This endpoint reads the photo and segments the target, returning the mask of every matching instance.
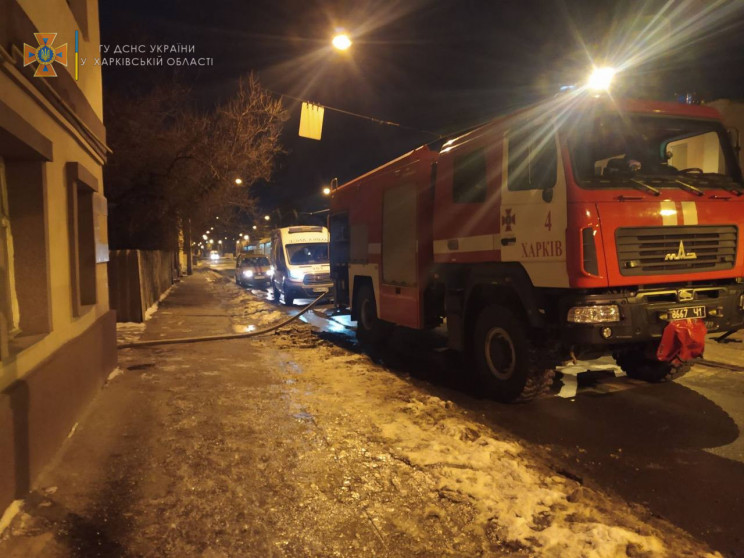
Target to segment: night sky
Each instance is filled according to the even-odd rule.
[[[254,71],[268,90],[324,105],[399,123],[406,128],[391,127],[326,110],[322,142],[297,137],[300,103],[285,96],[291,116],[285,131],[286,156],[281,159],[274,181],[255,187],[266,210],[289,203],[304,209],[317,209],[324,203],[319,190],[335,176],[342,183],[434,138],[422,130],[448,135],[502,113],[555,94],[561,85],[580,81],[593,60],[620,65],[633,48],[644,58],[623,74],[624,83],[637,89],[628,93],[672,100],[675,93],[694,92],[706,99],[744,97],[744,2],[676,1],[665,13],[663,1],[495,0],[320,1],[252,0],[129,0],[125,2],[100,1],[102,44],[179,43],[196,46],[195,56],[213,57],[214,67],[180,69],[177,78],[191,85],[205,108],[225,99],[238,77]],[[163,79],[168,69],[104,68],[104,92]],[[351,33],[354,44],[347,55],[334,52],[328,44],[336,26]],[[677,35],[677,42],[654,41],[654,37]],[[659,27],[668,33],[652,34]]]

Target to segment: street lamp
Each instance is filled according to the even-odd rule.
[[[257,230],[257,226],[255,225],[253,225],[252,229],[255,230]]]
[[[588,88],[595,91],[608,91],[616,73],[616,69],[609,67],[594,67],[587,83]]]
[[[327,196],[330,195],[331,191],[330,187],[324,187],[322,191],[323,195]]]
[[[348,34],[342,32],[335,35],[332,40],[332,44],[334,48],[340,51],[345,51],[349,49],[352,43],[352,42]]]
[[[267,222],[268,221],[270,220],[270,216],[269,215],[265,215],[264,218]]]
[[[235,182],[236,185],[241,185],[243,182],[241,178],[236,178],[234,182]]]

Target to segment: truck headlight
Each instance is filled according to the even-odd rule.
[[[244,276],[248,278],[249,278],[253,277],[254,273],[252,270],[244,270],[243,273]]]
[[[266,275],[270,277],[272,277],[274,274],[274,269],[275,268],[271,267],[266,271]]]
[[[289,275],[292,280],[300,282],[304,280],[305,272],[300,270],[289,270]]]
[[[618,305],[595,305],[593,306],[579,306],[570,308],[567,317],[567,321],[577,323],[594,323],[617,322],[621,319]]]

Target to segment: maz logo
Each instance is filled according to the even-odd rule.
[[[684,246],[683,241],[680,241],[679,246],[677,253],[666,253],[664,260],[666,261],[689,260],[697,259],[697,256],[695,252],[686,252]]]

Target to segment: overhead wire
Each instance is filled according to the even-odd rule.
[[[285,97],[299,102],[306,103],[321,107],[325,110],[331,111],[358,118],[364,119],[380,125],[384,125],[408,130],[433,136],[437,139],[443,139],[444,135],[428,130],[420,129],[395,122],[381,119],[375,117],[354,112],[314,102],[287,94],[271,90],[270,88],[265,90],[280,97]]]

